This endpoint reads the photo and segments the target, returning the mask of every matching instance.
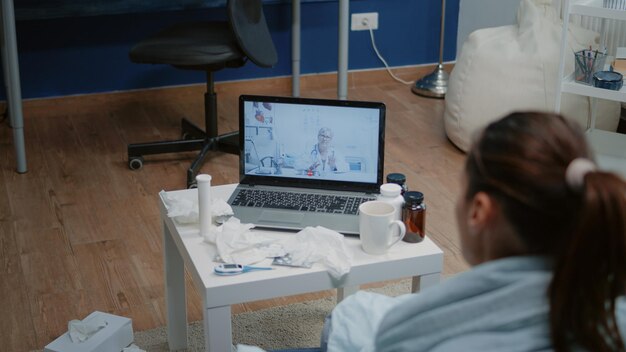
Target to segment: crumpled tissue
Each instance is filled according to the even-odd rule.
[[[352,252],[348,249],[343,235],[333,230],[320,226],[314,227],[307,227],[302,230],[292,237],[287,238],[282,244],[285,250],[291,257],[291,263],[295,265],[315,262],[323,264],[334,278],[338,279],[350,271],[352,264]]]
[[[242,344],[237,344],[236,348],[236,352],[265,352],[265,350],[257,346],[248,345]]]
[[[179,224],[191,224],[199,222],[199,215],[198,196],[197,192],[186,192],[174,194],[172,193],[168,193],[162,190],[159,194],[165,205],[167,210],[167,215]],[[234,214],[231,207],[225,200],[218,198],[212,199],[211,212],[214,219],[217,220],[230,216]]]
[[[350,271],[352,264],[352,254],[345,242],[344,236],[337,232],[321,226],[313,227],[307,227],[294,235],[279,239],[274,239],[264,236],[259,232],[249,231],[255,226],[251,224],[242,224],[239,219],[232,217],[220,227],[213,227],[208,235],[204,236],[204,242],[216,244],[219,259],[226,263],[235,263],[245,265],[253,264],[261,261],[266,258],[290,256],[290,265],[295,266],[310,267],[310,263],[320,263],[327,268],[331,276],[338,279]]]
[[[242,224],[238,218],[230,217],[223,225],[212,228],[208,235],[204,236],[204,241],[208,243],[214,243],[217,248],[218,254],[223,262],[228,263],[235,263],[245,265],[256,263],[261,261],[268,257],[272,257],[284,255],[285,253],[281,246],[277,244],[278,240],[265,237],[259,232],[253,233],[249,230],[255,226],[252,224]]]
[[[97,332],[102,329],[106,327],[107,323],[104,321],[91,321],[88,323],[76,319],[68,322],[68,330],[70,338],[74,343],[78,342],[81,343],[86,341]]]

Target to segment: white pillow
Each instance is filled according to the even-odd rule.
[[[469,149],[474,132],[483,128],[489,123],[514,111],[527,110],[554,111],[562,28],[559,16],[549,0],[524,0],[519,4],[517,25],[481,29],[473,32],[465,42],[449,79],[445,102],[444,123],[447,136],[456,146],[465,151]],[[590,46],[597,47],[599,39],[598,34],[570,23],[569,48],[565,63],[565,72],[572,72],[574,65],[573,52]],[[590,98],[581,96],[563,93],[561,107],[562,114],[577,121],[585,128],[590,114]],[[597,128],[615,131],[619,120],[620,107],[618,102],[599,100],[597,106]]]

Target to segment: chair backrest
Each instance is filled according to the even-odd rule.
[[[227,8],[231,26],[239,45],[248,58],[257,65],[263,67],[271,67],[275,65],[278,59],[276,50],[269,31],[263,11],[263,7],[262,0],[228,0]]]

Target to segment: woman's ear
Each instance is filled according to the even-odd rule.
[[[483,233],[485,229],[491,222],[494,217],[495,205],[493,198],[484,192],[478,192],[472,198],[469,205],[469,217],[468,222],[470,235],[474,235]]]

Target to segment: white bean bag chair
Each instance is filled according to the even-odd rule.
[[[471,33],[463,46],[455,66],[450,75],[445,102],[444,123],[447,136],[456,146],[465,151],[469,149],[474,134],[491,122],[513,111],[526,110],[554,111],[562,28],[560,16],[552,5],[552,0],[522,0],[517,15],[518,25],[481,29]],[[573,72],[574,64],[573,52],[591,46],[598,48],[599,34],[570,23],[569,50],[573,55],[566,55],[565,72]],[[582,96],[562,94],[561,114],[578,121],[584,128],[590,116],[590,98]],[[620,105],[616,102],[598,100],[596,128],[615,131],[619,120]]]

